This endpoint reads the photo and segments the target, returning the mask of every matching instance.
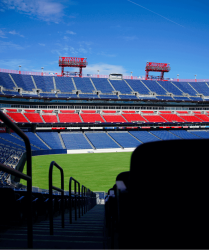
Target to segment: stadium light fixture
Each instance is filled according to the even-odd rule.
[[[194,77],[195,75],[195,83],[197,81],[196,78],[197,75],[195,73]]]
[[[44,67],[41,67],[42,71],[42,77],[43,75],[43,71]]]
[[[21,74],[21,65],[19,65],[19,74]]]
[[[177,74],[177,81],[179,81],[179,74]]]

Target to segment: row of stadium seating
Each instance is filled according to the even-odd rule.
[[[118,111],[118,113],[115,111],[81,111],[83,110],[75,111],[76,110],[67,111],[55,110],[57,111],[49,110],[30,110],[4,109],[3,112],[13,121],[17,123],[80,123],[93,123],[97,122],[102,123],[112,123],[119,122],[123,123],[132,122],[145,122],[143,123],[152,122],[158,123],[175,122],[209,122],[209,111],[171,111],[136,111]]]
[[[117,148],[133,148],[143,143],[160,140],[181,139],[209,138],[209,130],[188,130],[190,131],[182,130],[157,130],[152,130],[150,131],[141,131],[105,132],[84,132],[86,133],[78,132],[35,132],[37,133],[29,132],[25,132],[29,139],[31,143],[31,147],[32,151],[42,150],[57,149],[61,149],[65,148],[69,150],[89,149],[96,148],[94,149]],[[6,133],[0,133],[0,143],[21,152],[25,150],[25,146],[23,141],[17,134],[13,133],[10,134]]]
[[[149,131],[136,131],[114,132],[84,132],[86,133],[78,132],[39,132],[35,133],[31,132],[25,132],[29,139],[31,144],[32,151],[51,150],[56,149],[79,150],[105,149],[134,148],[144,143],[156,141],[167,140],[192,139],[198,139],[200,138],[209,139],[209,130],[200,131],[196,130],[182,130],[156,131],[153,130]],[[0,157],[1,163],[11,167],[15,168],[24,152],[25,152],[25,146],[23,140],[15,133],[7,134],[9,133],[0,133]],[[7,179],[9,175],[6,175],[2,172],[0,176],[1,183]]]
[[[9,143],[9,141],[4,142],[3,140],[0,140],[0,163],[1,163],[12,168],[16,168],[16,167],[24,152],[24,148],[23,150],[18,148],[18,147],[13,146],[13,142]],[[1,186],[7,183],[7,181],[10,175],[2,171],[0,171],[0,186]]]
[[[93,98],[116,99],[145,99],[168,100],[185,100],[202,101],[201,94],[205,97],[209,97],[209,85],[205,82],[190,82],[192,83],[182,82],[156,81],[144,80],[109,80],[105,78],[82,78],[76,77],[72,78],[68,77],[34,76],[4,73],[0,72],[0,86],[2,86],[0,94],[5,95],[28,96],[34,97],[65,98]],[[19,93],[17,90],[18,88],[24,91]],[[37,93],[37,89],[41,90],[41,93]]]

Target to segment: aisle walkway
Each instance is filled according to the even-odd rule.
[[[65,215],[65,228],[61,228],[61,216],[55,217],[54,220],[54,235],[49,235],[49,221],[43,221],[37,224],[33,224],[33,248],[36,249],[102,249],[107,248],[107,242],[105,234],[105,205],[97,205],[94,207],[84,215],[77,219],[77,222],[73,217],[73,224],[69,224],[69,215],[67,212]],[[9,230],[5,233],[1,235],[0,242],[0,249],[5,248],[9,249],[16,248],[27,248],[27,227],[25,226],[23,227]]]

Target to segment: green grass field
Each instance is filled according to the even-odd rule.
[[[107,192],[115,183],[116,177],[121,172],[130,170],[130,161],[132,152],[119,152],[115,153],[77,154],[48,155],[32,157],[32,175],[33,181],[32,185],[44,189],[48,189],[48,178],[49,168],[51,161],[54,161],[63,168],[64,174],[64,186],[65,190],[69,190],[69,178],[72,177],[88,188],[93,191],[103,191]],[[53,185],[61,188],[60,175],[59,170],[54,167],[53,174]],[[21,181],[22,184],[26,185],[26,181],[22,180]],[[26,173],[26,165],[23,171],[23,173]]]

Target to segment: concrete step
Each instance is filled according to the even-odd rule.
[[[50,236],[49,224],[49,220],[42,221],[33,225],[33,248],[36,249],[105,249],[107,245],[105,235],[105,224],[104,226],[105,214],[104,205],[96,205],[95,207],[79,218],[75,221],[74,215],[73,218],[73,222],[71,225],[69,222],[69,213],[65,214],[65,226],[66,227],[62,228],[61,223],[61,215],[53,218],[53,222],[54,228],[53,230],[54,234]],[[26,225],[21,227],[14,227],[1,234],[0,239],[0,249],[4,249],[27,248],[27,229]]]

